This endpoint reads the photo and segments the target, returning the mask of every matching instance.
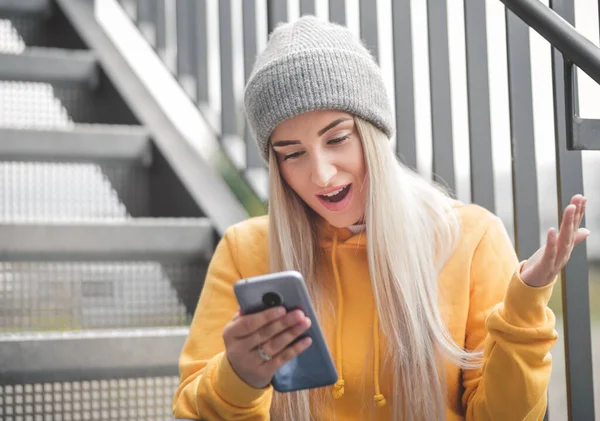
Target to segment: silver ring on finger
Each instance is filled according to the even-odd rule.
[[[272,358],[272,356],[271,356],[264,352],[264,351],[261,346],[257,346],[257,351],[261,359],[266,362],[270,361]]]

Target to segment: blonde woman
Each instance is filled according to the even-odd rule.
[[[398,163],[389,144],[394,120],[378,66],[364,47],[346,28],[307,16],[276,28],[265,51],[259,56],[244,93],[248,121],[270,171],[270,215],[251,219],[231,227],[216,248],[180,362],[181,382],[173,402],[175,418],[252,421],[367,420],[478,420],[528,421],[543,419],[551,367],[550,349],[557,339],[554,314],[547,306],[555,278],[568,259],[573,246],[585,239],[590,232],[579,228],[586,200],[578,194],[566,209],[559,233],[549,230],[547,244],[527,260],[519,263],[501,220],[479,206],[462,204],[450,198],[444,191]],[[239,279],[287,269],[299,270],[306,279],[340,377],[335,386],[285,394],[274,392],[270,382],[277,369],[311,345],[309,339],[289,345],[312,324],[299,310],[286,314],[280,307],[251,315],[240,315],[232,286]]]

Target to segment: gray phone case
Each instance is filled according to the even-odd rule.
[[[234,285],[234,291],[243,314],[249,314],[261,311],[269,307],[263,301],[263,295],[272,293],[266,297],[273,297],[274,292],[282,301],[282,305],[289,311],[300,308],[312,322],[311,326],[302,337],[309,335],[312,339],[312,345],[298,356],[284,364],[275,374],[272,381],[274,389],[280,392],[289,392],[331,385],[337,381],[338,375],[330,352],[319,325],[309,294],[302,276],[298,271],[286,271],[239,280]],[[271,299],[271,304],[275,303]]]

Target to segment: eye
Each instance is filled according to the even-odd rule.
[[[289,159],[294,159],[299,157],[305,152],[301,151],[300,151],[286,155],[283,156],[283,160],[285,161]]]
[[[349,138],[350,134],[348,134],[342,137],[329,140],[327,143],[331,145],[342,143],[344,141]]]

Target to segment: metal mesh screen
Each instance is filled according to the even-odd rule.
[[[105,179],[109,182],[112,189],[118,194],[118,198],[124,205],[127,211],[127,215],[135,217],[143,217],[150,216],[150,187],[151,183],[149,177],[147,168],[136,166],[107,166],[103,165],[98,167],[102,172]]]
[[[25,128],[68,128],[74,125],[65,108],[55,96],[52,85],[45,83],[18,82],[0,81],[0,116],[0,126],[4,127]]]
[[[179,379],[175,376],[167,377],[135,378],[108,380],[63,382],[6,386],[0,386],[0,419],[7,421],[61,421],[94,420],[129,421],[133,420],[164,421],[172,418],[171,404],[174,392],[178,385]]]
[[[0,221],[21,221],[52,220],[65,221],[99,219],[126,219],[131,214],[135,216],[148,214],[148,181],[143,169],[128,167],[102,167],[96,164],[16,162],[0,162]],[[127,210],[122,201],[128,205]]]
[[[24,41],[22,37],[20,36],[10,20],[6,19],[0,19],[0,53],[5,53],[18,54],[23,52],[26,46]]]
[[[95,107],[90,94],[85,87],[74,85],[52,85],[47,83],[33,82],[0,81],[0,123],[1,127],[50,129],[55,128],[68,128],[73,126],[74,122],[85,123],[93,123],[99,121],[96,115],[98,111]]]
[[[48,129],[72,127],[74,123],[103,123],[134,124],[114,110],[120,110],[112,101],[100,101],[88,87],[83,85],[63,83],[54,85],[40,82],[30,82],[0,81],[0,127]]]
[[[16,16],[12,15],[8,16],[3,16],[4,20],[8,21],[12,30],[4,36],[0,37],[0,49],[4,45],[14,43],[15,37],[25,44],[31,46],[48,46],[48,36],[44,33],[45,29],[44,22],[46,16],[30,14],[26,16]]]
[[[188,325],[191,320],[186,311],[186,303],[191,306],[197,301],[205,270],[202,265],[161,264],[154,262],[0,262],[0,333],[15,333],[31,331],[66,330],[79,330],[92,328],[147,327]]]

